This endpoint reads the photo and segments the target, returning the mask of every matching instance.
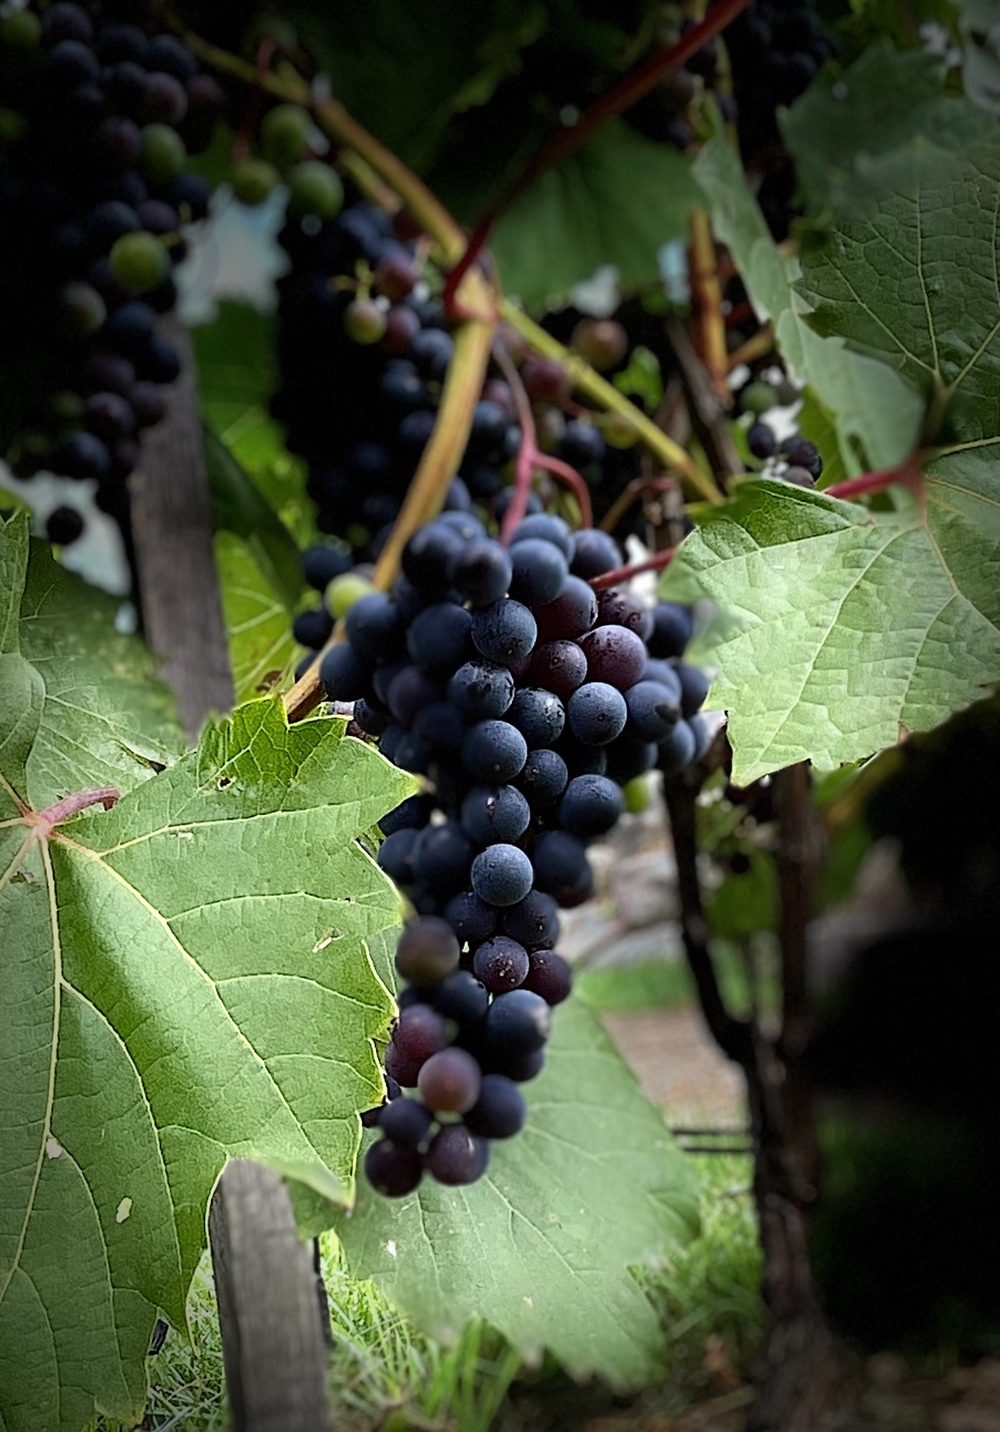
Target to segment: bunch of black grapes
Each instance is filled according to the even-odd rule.
[[[777,121],[777,109],[791,104],[805,92],[821,66],[836,50],[835,42],[826,32],[811,0],[754,0],[724,32],[731,70],[741,152],[746,165],[761,175],[757,199],[776,240],[787,236],[796,181],[793,164],[782,146]]]
[[[773,475],[792,484],[808,488],[813,488],[823,471],[823,461],[815,443],[796,432],[780,440],[771,424],[764,420],[767,412],[785,401],[794,401],[799,397],[795,385],[784,381],[776,385],[758,377],[745,384],[738,394],[738,404],[743,413],[751,415],[751,422],[747,432],[747,443],[751,455],[762,463],[772,463],[776,459],[782,460],[774,467]]]
[[[570,993],[570,967],[556,951],[559,908],[582,904],[594,890],[586,846],[612,829],[623,807],[621,786],[657,766],[674,771],[702,755],[709,733],[698,711],[708,690],[706,676],[680,659],[693,627],[689,610],[671,603],[646,604],[625,585],[595,592],[591,580],[619,569],[622,554],[608,534],[590,529],[574,532],[557,516],[538,512],[522,520],[505,548],[469,513],[449,512],[418,530],[405,547],[401,572],[389,593],[371,592],[349,607],[345,641],[325,652],[320,675],[331,700],[354,702],[354,721],[394,764],[428,778],[428,792],[409,799],[383,820],[379,863],[407,895],[414,913],[399,942],[396,967],[407,984],[385,1062],[390,1099],[370,1117],[382,1135],[366,1153],[366,1173],[378,1191],[399,1197],[415,1189],[425,1170],[445,1184],[473,1183],[486,1169],[491,1139],[513,1136],[526,1119],[520,1084],[540,1072],[553,1007]]]
[[[442,384],[455,347],[439,300],[430,297],[411,238],[401,238],[391,219],[372,203],[356,199],[334,217],[290,213],[279,236],[291,262],[291,270],[279,283],[279,362],[282,382],[271,407],[286,428],[288,448],[308,461],[308,493],[317,506],[319,530],[344,540],[359,557],[375,556],[396,515],[434,425]],[[455,482],[456,501],[489,500],[502,486],[501,468],[515,454],[520,435],[509,388],[499,382],[489,384],[474,412],[469,442]]]
[[[16,474],[26,478],[43,469],[74,479],[96,480],[98,505],[122,520],[128,516],[127,478],[138,462],[140,432],[163,418],[168,400],[166,388],[180,373],[179,353],[158,333],[158,316],[173,308],[177,296],[170,269],[184,253],[183,226],[207,215],[209,185],[186,169],[187,154],[206,147],[225,95],[180,40],[154,31],[151,8],[139,2],[109,9],[59,0],[39,13],[33,7],[7,14],[0,22],[0,85],[4,93],[4,126],[0,138],[0,312],[0,376],[5,396],[0,437]],[[64,544],[80,535],[83,520],[67,506],[49,518],[49,537]]]

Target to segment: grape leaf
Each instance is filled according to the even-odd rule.
[[[901,730],[925,730],[983,694],[983,688],[1000,679],[1000,489],[994,476],[996,452],[961,453],[934,464],[926,481],[926,505],[902,498],[896,511],[879,513],[772,480],[742,482],[731,502],[706,514],[702,527],[685,539],[661,586],[666,596],[705,592],[723,609],[724,619],[692,648],[692,659],[708,661],[717,671],[706,705],[729,710],[729,733],[734,752],[733,779],[742,785],[803,758],[824,766],[859,759],[897,740]]]
[[[206,727],[199,749],[125,794],[113,808],[48,824],[25,799],[46,693],[41,676],[17,650],[18,552],[23,573],[26,525],[19,548],[9,531],[0,552],[4,676],[0,706],[0,924],[5,933],[4,1020],[0,1041],[0,1423],[7,1432],[77,1432],[99,1409],[130,1424],[142,1415],[145,1351],[158,1309],[183,1327],[187,1287],[205,1241],[206,1203],[227,1156],[257,1157],[341,1203],[349,1194],[360,1129],[357,1112],[377,1101],[383,1087],[373,1040],[386,1034],[393,1001],[367,955],[366,941],[399,920],[399,897],[355,838],[414,789],[414,782],[328,717],[287,727],[279,700],[255,702]],[[86,789],[105,768],[81,746],[74,787]]]
[[[27,519],[23,516],[0,525],[0,608],[4,613],[8,637],[34,670],[29,684],[39,707],[37,727],[27,760],[26,793],[33,806],[40,809],[80,787],[79,771],[85,767],[90,785],[113,784],[123,792],[150,778],[159,766],[170,764],[180,752],[182,742],[171,695],[157,677],[155,659],[138,637],[117,633],[114,625],[120,602],[85,583],[56,563],[46,543],[29,543]]]
[[[425,1180],[415,1194],[399,1200],[385,1200],[364,1187],[352,1216],[336,1224],[354,1274],[372,1277],[410,1318],[436,1336],[448,1339],[475,1315],[489,1320],[530,1361],[549,1348],[574,1377],[597,1373],[617,1388],[640,1386],[655,1374],[668,1335],[627,1266],[655,1261],[694,1233],[697,1221],[697,1178],[587,1006],[573,997],[556,1011],[549,1057],[541,1076],[523,1087],[529,1106],[529,1124],[515,1139],[495,1142],[487,1175],[470,1188],[452,1189]]]
[[[601,264],[616,265],[623,288],[658,280],[658,252],[665,242],[685,232],[688,215],[699,199],[688,159],[673,149],[643,138],[618,119],[603,125],[578,152],[536,181],[500,218],[490,242],[505,289],[529,308],[543,308],[563,297],[574,284],[590,277]]]
[[[791,375],[809,384],[825,407],[836,415],[841,451],[849,454],[853,439],[860,443],[872,468],[888,467],[900,461],[916,444],[925,407],[919,392],[884,364],[849,350],[840,336],[821,337],[806,324],[809,305],[791,286],[798,274],[796,260],[780,255],[746,181],[739,158],[720,136],[705,145],[694,166],[694,177],[710,201],[715,232],[730,248],[760,318],[774,322],[777,343]]]
[[[910,149],[915,140],[940,147],[942,151],[960,151],[985,136],[994,122],[962,99],[942,94],[947,69],[943,58],[917,50],[898,50],[885,38],[869,47],[843,76],[826,67],[792,109],[778,112],[782,135],[793,156],[811,211],[833,210],[841,217],[856,215],[871,203],[871,159]]]
[[[215,550],[237,704],[280,686],[294,664],[298,649],[292,635],[292,612],[263,570],[249,543],[229,532],[216,533]]]
[[[804,254],[798,290],[814,308],[809,321],[819,333],[838,333],[857,352],[874,357],[901,374],[928,402],[927,440],[938,438],[944,421],[949,440],[983,443],[1000,437],[1000,269],[997,254],[997,216],[1000,211],[1000,138],[993,123],[990,136],[942,164],[938,147],[916,140],[906,153],[906,183],[900,183],[900,156],[892,155],[892,182],[866,217],[842,224],[827,243]],[[961,278],[956,282],[955,264],[961,254]],[[868,178],[879,172],[875,160]]]

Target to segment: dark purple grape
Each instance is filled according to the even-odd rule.
[[[480,945],[474,953],[472,969],[474,974],[491,994],[497,995],[516,988],[522,984],[528,972],[529,964],[528,953],[520,943],[505,935],[498,935]]]
[[[624,564],[621,550],[610,535],[598,529],[584,529],[575,533],[573,554],[570,569],[572,573],[586,580],[615,571]]]
[[[532,863],[525,853],[512,844],[498,843],[481,852],[472,862],[471,879],[473,890],[485,903],[500,907],[515,905],[527,895],[532,885]]]
[[[474,606],[488,606],[503,599],[509,589],[512,573],[511,556],[499,543],[487,540],[469,542],[455,563],[453,578],[455,586],[462,596]]]
[[[576,837],[560,831],[550,831],[540,834],[535,843],[532,858],[535,882],[538,889],[551,895],[563,906],[565,894],[573,894],[587,879],[590,869],[584,846]]]
[[[317,651],[323,647],[333,631],[333,619],[323,606],[299,613],[293,621],[293,636],[296,642]]]
[[[78,539],[84,531],[84,520],[76,509],[65,506],[61,506],[54,509],[46,519],[46,535],[51,542],[61,545],[69,545]]]
[[[384,1059],[384,1065],[386,1074],[396,1080],[400,1086],[407,1088],[416,1087],[421,1065],[405,1059],[391,1040],[385,1050]]]
[[[419,1066],[432,1055],[445,1048],[448,1043],[448,1034],[444,1020],[440,1014],[428,1005],[417,1003],[402,1011],[393,1034],[393,1043],[403,1059]]]
[[[601,594],[599,605],[599,621],[601,625],[620,625],[634,632],[643,642],[647,641],[653,630],[653,621],[652,610],[638,595],[627,588],[618,587],[609,589]]]
[[[538,641],[543,642],[580,637],[593,627],[598,618],[598,599],[589,584],[581,578],[570,575],[566,580],[556,598],[550,602],[536,607],[534,613],[538,628]]]
[[[485,1074],[482,1079],[480,1095],[475,1105],[465,1115],[464,1122],[467,1129],[483,1138],[498,1139],[510,1137],[518,1133],[523,1128],[527,1118],[527,1107],[523,1096],[513,1081],[499,1074]]]
[[[399,938],[395,958],[396,969],[402,978],[420,984],[436,984],[456,971],[460,961],[460,947],[452,928],[445,920],[434,916],[425,916],[406,927]]]
[[[519,688],[505,719],[521,732],[529,748],[544,748],[553,746],[563,732],[566,718],[564,705],[555,694],[541,688],[528,686]]]
[[[772,426],[759,421],[753,423],[747,431],[747,442],[750,453],[755,458],[762,461],[772,457],[777,453],[778,442]]]
[[[423,1161],[418,1151],[411,1147],[397,1145],[383,1137],[372,1144],[366,1152],[364,1163],[365,1174],[372,1187],[386,1197],[401,1197],[414,1191],[420,1183],[423,1171]]]
[[[537,638],[537,623],[528,607],[513,599],[504,599],[477,610],[473,617],[471,632],[473,644],[484,657],[499,664],[507,664],[516,659],[526,659],[531,653]]]
[[[320,668],[320,678],[328,698],[335,701],[353,701],[366,695],[370,686],[371,675],[369,666],[359,658],[348,644],[342,643],[331,648],[324,654]]]
[[[690,764],[695,758],[697,747],[697,741],[693,730],[686,720],[679,720],[674,726],[665,741],[660,743],[658,763],[661,769],[667,772],[678,770]]]
[[[564,701],[587,679],[587,657],[576,642],[567,640],[549,641],[537,647],[532,656],[527,675],[532,683],[550,691]]]
[[[553,949],[543,949],[530,953],[529,970],[522,987],[540,996],[549,1006],[555,1006],[567,998],[572,988],[572,970],[568,962]]]
[[[447,1019],[451,1019],[468,1028],[477,1024],[484,1017],[489,1004],[489,994],[484,985],[469,970],[459,970],[435,987],[431,993],[434,1008]]]
[[[539,538],[527,538],[510,549],[512,572],[510,587],[511,597],[531,607],[552,602],[559,596],[569,575],[568,563],[564,555],[552,542]]]
[[[623,692],[640,679],[647,657],[646,647],[641,637],[627,627],[613,625],[598,627],[580,639],[580,645],[588,660],[588,681],[606,683]]]
[[[518,779],[518,783],[533,810],[551,806],[564,790],[569,778],[566,763],[560,754],[548,749],[530,751]]]
[[[531,890],[519,904],[503,909],[503,931],[530,951],[537,948],[553,946],[557,941],[560,931],[557,902],[549,895],[537,890]]]
[[[551,1028],[551,1009],[540,996],[524,989],[517,989],[495,997],[487,1013],[485,1027],[488,1044],[494,1054],[520,1056],[534,1054],[544,1046]]]
[[[384,1137],[400,1147],[416,1149],[427,1140],[434,1121],[430,1112],[423,1104],[412,1098],[404,1096],[388,1102],[381,1106],[377,1123]]]
[[[556,515],[547,513],[528,514],[518,525],[511,536],[510,545],[512,549],[519,543],[529,539],[540,539],[557,546],[569,563],[573,555],[574,535],[568,524],[561,518]]]
[[[471,1108],[478,1098],[481,1084],[481,1073],[478,1063],[470,1053],[457,1047],[450,1047],[432,1055],[420,1069],[417,1086],[427,1106],[435,1113],[451,1112],[462,1113]]]
[[[653,680],[643,679],[630,688],[625,697],[631,728],[645,741],[660,742],[668,737],[671,727],[680,715],[680,698],[679,681],[672,687]]]
[[[419,831],[412,828],[403,828],[388,834],[379,849],[377,859],[379,865],[396,884],[406,887],[412,884],[414,879],[412,859],[414,848]]]
[[[604,681],[589,681],[570,696],[566,709],[569,730],[576,739],[586,746],[603,746],[620,734],[626,724],[627,709],[624,697],[618,689]],[[609,628],[625,635],[632,635],[623,628]]]
[[[600,775],[582,775],[570,781],[559,803],[557,815],[560,827],[571,834],[586,839],[607,833],[617,822],[622,810],[621,791],[614,781]]]
[[[485,660],[477,660],[464,663],[450,680],[447,690],[448,698],[469,720],[475,721],[501,717],[508,709],[514,697],[514,680],[508,667]]]
[[[653,631],[647,642],[649,656],[656,658],[667,658],[681,655],[693,633],[693,616],[688,608],[672,602],[659,602],[653,610]]]
[[[474,948],[495,933],[497,926],[497,912],[492,906],[488,906],[473,891],[463,891],[453,897],[446,906],[444,916],[460,943],[467,943]]]
[[[478,1137],[462,1124],[450,1124],[442,1128],[432,1141],[425,1157],[426,1168],[437,1181],[448,1186],[466,1186],[476,1181],[486,1170],[489,1160],[489,1142],[484,1138]]]
[[[504,785],[499,787],[475,787],[464,799],[461,809],[461,823],[468,836],[479,845],[514,842],[524,833],[530,822],[530,807],[524,795],[512,785]]]
[[[431,604],[420,612],[410,625],[407,635],[407,648],[411,659],[425,670],[438,675],[450,674],[464,661],[469,652],[472,617],[463,607],[447,602]]]
[[[464,739],[461,751],[462,762],[467,772],[474,778],[484,783],[508,784],[522,771],[527,757],[528,747],[521,733],[509,722],[498,720],[486,720],[473,725]]]

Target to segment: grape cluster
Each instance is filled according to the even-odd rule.
[[[331,700],[354,703],[354,721],[397,766],[428,777],[429,790],[406,801],[383,820],[379,864],[406,893],[415,913],[396,950],[397,969],[407,985],[384,1064],[391,1094],[416,1089],[416,1096],[393,1097],[374,1116],[382,1135],[365,1157],[368,1177],[383,1194],[402,1195],[415,1188],[425,1169],[445,1184],[471,1183],[486,1169],[490,1140],[516,1134],[526,1114],[518,1085],[541,1070],[552,1007],[570,992],[570,967],[556,951],[559,908],[580,905],[594,890],[586,846],[612,829],[622,809],[622,786],[656,766],[677,770],[703,752],[708,732],[697,712],[708,690],[704,674],[680,660],[691,631],[691,612],[671,602],[649,607],[625,585],[595,592],[591,580],[619,569],[622,555],[609,535],[590,529],[573,533],[560,518],[542,512],[524,518],[505,549],[470,513],[448,512],[416,532],[404,550],[401,572],[390,593],[370,592],[351,604],[345,618],[346,640],[323,655],[320,678]]]
[[[359,556],[374,556],[395,516],[434,425],[442,385],[454,348],[440,300],[431,298],[420,267],[404,216],[397,224],[373,204],[357,199],[332,218],[290,214],[278,238],[291,259],[291,270],[279,283],[279,361],[282,384],[272,403],[274,414],[285,424],[288,447],[308,462],[308,491],[318,509],[319,530],[345,539]],[[515,454],[520,436],[508,385],[493,379],[474,410],[470,435],[455,485],[456,501],[465,506],[468,492],[481,501],[493,497],[502,485],[501,467]],[[336,394],[336,409],[331,412],[330,394]]]
[[[796,432],[780,441],[771,424],[763,420],[766,413],[783,402],[795,402],[799,395],[795,385],[785,380],[777,386],[761,378],[751,380],[741,390],[738,397],[740,409],[752,418],[747,433],[747,443],[751,455],[759,461],[771,464],[776,458],[781,460],[771,474],[793,484],[809,488],[814,487],[823,470],[823,461],[815,444]]]
[[[0,342],[0,374],[6,394],[17,395],[16,415],[3,413],[10,460],[17,475],[28,478],[42,468],[73,479],[96,479],[98,505],[122,519],[127,513],[127,478],[138,461],[140,432],[161,420],[168,404],[164,388],[179,375],[178,351],[158,332],[158,316],[173,308],[177,295],[170,268],[184,253],[183,225],[207,215],[209,185],[186,169],[187,154],[206,147],[225,95],[180,40],[153,32],[146,6],[139,3],[109,9],[57,0],[39,16],[32,8],[9,13],[0,22],[0,80],[5,96],[4,127],[0,136],[0,305],[5,317]],[[54,512],[48,527],[53,540],[72,541],[84,524],[71,507]]]
[[[796,189],[795,170],[781,143],[776,117],[778,107],[790,105],[804,93],[822,65],[835,51],[835,42],[825,32],[811,0],[755,0],[734,19],[726,34],[741,151],[746,164],[760,172],[758,201],[776,239],[787,237],[790,205]]]

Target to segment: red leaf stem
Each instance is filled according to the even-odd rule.
[[[750,0],[717,0],[703,20],[682,35],[674,45],[663,47],[626,75],[593,103],[574,125],[565,127],[546,144],[494,204],[489,207],[470,237],[466,250],[447,278],[443,296],[447,313],[463,275],[483,248],[498,217],[543,174],[563,161],[579,148],[602,123],[624,112],[650,92],[665,75],[682,65],[709,41],[725,29],[748,4]]]
[[[591,579],[589,584],[595,592],[601,592],[611,587],[619,585],[642,573],[661,570],[667,566],[675,554],[676,549],[670,548],[659,552],[647,560],[618,568]]]
[[[120,798],[121,793],[113,785],[83,790],[68,796],[32,816],[32,824],[43,827],[46,833],[87,808],[100,803],[108,811]]]
[[[824,495],[845,499],[849,499],[868,494],[883,491],[894,484],[899,483],[922,492],[922,469],[921,454],[912,454],[897,466],[860,475],[823,489]]]

